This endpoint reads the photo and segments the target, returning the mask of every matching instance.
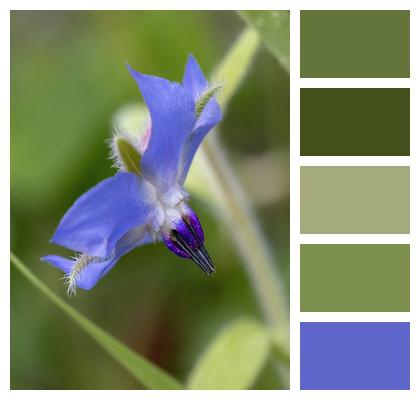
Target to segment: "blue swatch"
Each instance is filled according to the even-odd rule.
[[[347,322],[343,323],[324,323],[301,323],[300,364],[300,389],[306,390],[410,390],[410,327],[409,323],[380,322],[376,323]]]

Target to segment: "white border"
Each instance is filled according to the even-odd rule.
[[[335,312],[300,312],[300,322],[410,322],[410,312]]]
[[[406,88],[410,87],[410,78],[300,78],[300,87],[303,88]]]
[[[285,9],[291,10],[291,202],[291,391],[265,391],[256,393],[252,391],[203,392],[187,391],[178,392],[144,391],[140,394],[136,391],[77,391],[77,397],[84,399],[99,396],[104,399],[131,398],[162,399],[166,398],[183,399],[213,399],[215,395],[225,395],[235,399],[253,399],[257,396],[276,400],[281,397],[287,399],[353,399],[357,397],[369,399],[411,399],[419,397],[419,335],[418,331],[420,302],[418,284],[420,275],[419,230],[420,215],[415,204],[420,204],[418,184],[420,175],[418,158],[420,141],[419,137],[420,127],[418,113],[420,109],[419,86],[419,53],[420,23],[417,0],[321,0],[269,0],[232,0],[228,2],[219,0],[195,2],[182,0],[172,1],[134,2],[130,0],[74,0],[70,3],[49,0],[37,1],[5,1],[1,2],[0,38],[2,54],[10,56],[9,40],[10,36],[9,9],[75,9],[80,10],[101,9],[188,10]],[[299,244],[307,239],[307,235],[299,235],[299,164],[306,161],[299,157],[299,87],[353,87],[382,87],[383,79],[365,79],[351,80],[334,78],[326,81],[299,78],[299,9],[411,9],[411,79],[389,79],[384,87],[411,87],[411,159],[399,165],[411,165],[411,234],[401,242],[411,242],[411,312],[409,316],[411,323],[411,391],[299,391],[299,321],[309,318],[303,313],[299,313]],[[73,391],[9,391],[10,352],[9,347],[9,312],[10,308],[8,259],[10,246],[9,237],[9,197],[5,190],[2,197],[1,217],[2,225],[0,242],[4,262],[0,272],[0,312],[5,326],[1,331],[0,398],[12,399],[29,398],[55,399],[58,395],[63,399],[75,397]],[[0,65],[0,79],[4,102],[0,121],[2,134],[1,159],[2,188],[10,189],[10,157],[9,153],[10,141],[6,132],[10,132],[10,63],[4,60]],[[366,238],[356,234],[355,242],[367,243],[385,239],[388,235]],[[397,317],[392,313],[380,313],[381,320],[391,320]],[[349,318],[349,314],[337,313],[334,318]],[[366,313],[354,315],[355,320],[361,320]],[[324,234],[316,240],[328,239]],[[329,160],[318,161],[328,165]],[[367,165],[365,160],[361,165]]]
[[[409,234],[300,234],[300,243],[303,244],[411,244],[411,238]]]
[[[317,156],[299,156],[299,162],[300,166],[410,166],[410,157],[406,156],[332,156],[325,157]]]

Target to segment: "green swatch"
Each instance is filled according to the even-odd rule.
[[[302,312],[410,312],[410,250],[408,244],[361,244],[343,245],[339,244],[311,245],[301,245],[300,306]]]
[[[373,88],[342,89],[306,88],[301,90],[300,97],[301,108],[300,135],[300,151],[302,156],[410,156],[410,88]]]
[[[300,13],[300,51],[301,77],[324,77],[328,78],[341,77],[396,77],[405,78],[410,76],[410,12],[405,10],[305,10]]]
[[[410,231],[409,211],[410,205],[410,176],[409,167],[393,166],[384,166],[376,167],[366,166],[338,167],[323,167],[301,167],[300,203],[301,233],[306,234],[354,234],[385,233],[406,234]]]

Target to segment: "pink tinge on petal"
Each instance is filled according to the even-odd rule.
[[[143,155],[147,148],[150,140],[152,128],[152,123],[151,120],[149,126],[146,130],[140,141],[139,146],[140,147],[139,150],[141,155]]]

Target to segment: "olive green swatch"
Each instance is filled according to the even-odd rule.
[[[304,244],[300,249],[301,264],[300,281],[300,308],[302,312],[410,312],[410,250],[408,244],[321,244]]]
[[[410,12],[406,10],[306,10],[300,12],[300,63],[301,77],[324,77],[328,78],[341,77],[379,77],[384,78],[391,77],[408,78],[410,74]]]
[[[303,88],[300,93],[301,116],[300,121],[300,151],[302,156],[410,156],[410,88],[334,88],[330,89],[320,88]]]
[[[301,167],[300,202],[301,233],[306,234],[408,234],[410,229],[409,213],[410,201],[410,193],[409,184],[410,176],[409,167],[401,166],[332,166],[314,166],[308,167]]]

